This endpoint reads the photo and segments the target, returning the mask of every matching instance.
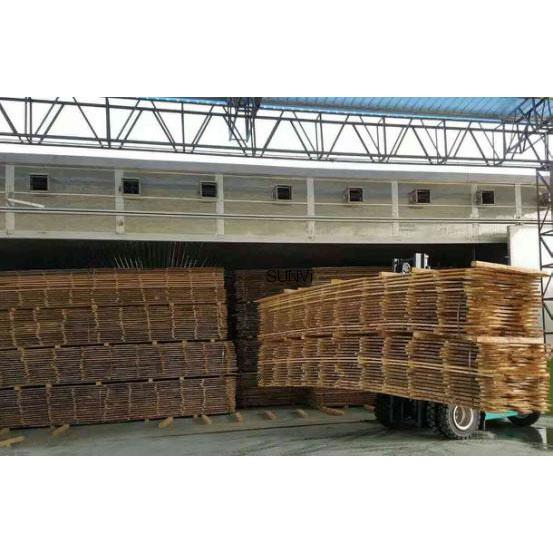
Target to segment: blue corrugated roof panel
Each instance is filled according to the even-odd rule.
[[[517,97],[263,97],[262,106],[273,109],[286,108],[292,108],[313,111],[323,110],[338,113],[356,113],[370,115],[384,115],[406,117],[457,118],[461,119],[499,121],[514,115],[517,109],[523,102],[525,98]]]
[[[473,120],[484,121],[501,121],[515,115],[516,110],[524,103],[525,98],[519,97],[262,97],[261,107],[267,109],[293,109],[303,111],[334,113],[349,113],[365,115]],[[201,104],[215,104],[226,105],[227,99],[223,97],[212,98],[202,97],[158,97],[149,99],[167,101],[183,101]]]

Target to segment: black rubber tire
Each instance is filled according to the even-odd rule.
[[[517,426],[522,427],[530,426],[537,422],[540,417],[540,413],[533,413],[525,415],[519,415],[508,417],[512,424]]]
[[[436,404],[436,421],[440,432],[446,437],[450,439],[461,440],[470,438],[474,432],[479,429],[480,419],[480,412],[477,410],[451,405]],[[459,413],[467,418],[462,422],[457,420]]]
[[[437,417],[437,410],[438,404],[431,402],[426,402],[426,413],[425,420],[426,426],[434,432],[439,432]]]
[[[377,394],[375,402],[375,408],[374,413],[377,420],[379,422],[384,426],[388,428],[392,428],[392,422],[390,418],[390,408],[391,396],[384,394]]]

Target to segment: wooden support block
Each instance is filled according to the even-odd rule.
[[[372,405],[366,404],[362,406],[367,410],[372,412],[373,410],[374,412],[374,407]]]
[[[236,422],[241,423],[245,420],[244,419],[243,415],[239,412],[236,412],[231,415],[234,419]]]
[[[24,436],[16,436],[16,437],[0,440],[0,447],[10,447],[15,444],[18,443],[22,442],[26,439],[25,438]]]
[[[300,418],[308,418],[308,415],[306,411],[300,408],[299,408],[294,411]]]
[[[342,416],[345,414],[343,410],[329,407],[325,406],[322,406],[318,409],[322,412],[329,415],[336,416]]]
[[[269,410],[267,410],[263,412],[264,419],[265,418],[269,420],[275,420],[277,419],[277,415],[273,412]]]
[[[160,422],[158,426],[160,428],[158,429],[163,429],[173,425],[174,419],[172,416],[170,416]]]
[[[205,414],[201,414],[201,417],[200,417],[203,424],[209,425],[212,424],[212,420],[206,415]]]
[[[70,425],[69,424],[65,424],[52,430],[51,433],[52,436],[56,437],[66,432],[70,427]]]

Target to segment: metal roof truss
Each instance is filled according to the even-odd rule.
[[[553,131],[551,98],[530,98],[524,101],[514,115],[501,122],[468,121],[433,118],[368,115],[345,113],[308,112],[294,109],[264,109],[260,98],[229,98],[226,102],[216,98],[211,105],[206,101],[201,104],[175,100],[168,101],[140,98],[108,98],[90,101],[73,97],[49,99],[0,97],[0,142],[28,145],[48,145],[123,150],[132,150],[274,159],[378,163],[535,168],[545,167],[551,158],[548,136]]]

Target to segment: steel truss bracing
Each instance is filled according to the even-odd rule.
[[[260,98],[230,98],[210,103],[206,98],[203,104],[140,98],[108,98],[90,101],[73,97],[49,99],[0,97],[0,142],[28,145],[70,146],[105,149],[154,151],[190,154],[327,161],[499,167],[544,168],[551,157],[547,135],[551,130],[552,105],[547,97],[526,99],[513,116],[501,122],[466,121],[416,117],[376,116],[305,111],[293,109],[264,109]]]
[[[509,145],[508,152],[516,151],[523,152],[530,148],[538,140],[543,140],[547,141],[547,136],[553,132],[553,102],[551,98],[528,98],[517,110],[511,125],[516,131],[516,140]]]
[[[536,172],[537,212],[538,221],[539,251],[540,267],[547,271],[553,271],[553,190],[552,171],[543,169]],[[553,336],[553,274],[542,280],[541,288],[542,296],[542,309],[543,325],[546,341],[549,336]]]

